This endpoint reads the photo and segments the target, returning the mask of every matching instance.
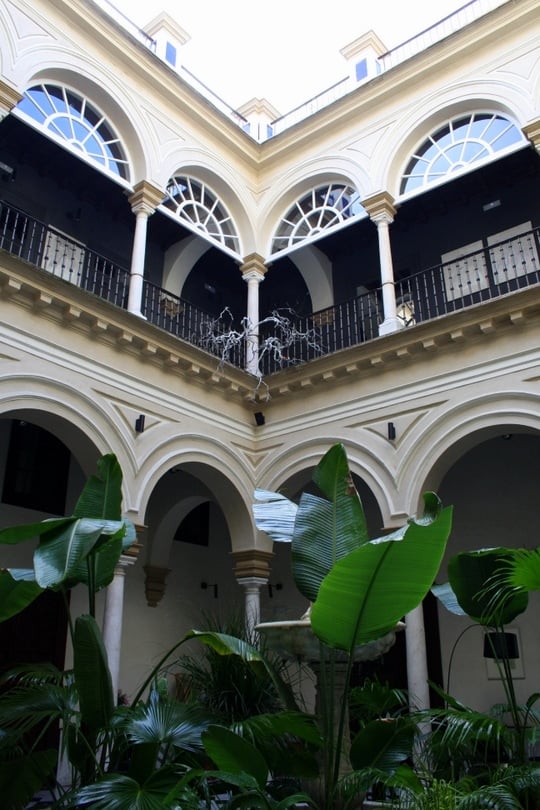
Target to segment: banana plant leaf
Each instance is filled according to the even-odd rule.
[[[257,527],[275,540],[292,542],[292,572],[297,588],[310,601],[315,601],[322,581],[336,562],[368,540],[366,523],[363,508],[351,476],[343,444],[335,444],[323,457],[314,471],[313,479],[323,496],[303,492],[298,507],[279,494],[260,491],[254,492],[258,501],[264,498],[266,502],[254,504],[253,511]]]
[[[452,507],[435,509],[436,496],[428,493],[424,498],[426,506],[424,517],[418,521],[411,520],[407,526],[391,535],[366,543],[336,563],[321,585],[317,599],[312,608],[311,621],[313,632],[329,646],[351,652],[354,646],[380,638],[395,628],[398,621],[421,602],[431,587],[440,566],[451,527]]]
[[[206,753],[221,771],[232,773],[246,773],[253,777],[261,789],[265,786],[269,774],[268,767],[261,753],[249,742],[223,726],[212,725],[202,735],[203,743]]]
[[[13,545],[33,539],[67,526],[76,519],[72,517],[67,518],[49,519],[37,523],[33,523],[3,528],[0,532],[0,545]]]
[[[501,580],[501,570],[514,560],[514,549],[496,548],[469,552],[462,552],[453,556],[448,565],[449,583],[461,607],[469,617],[483,626],[500,627],[512,621],[525,610],[528,604],[528,594],[524,591],[518,591]]]
[[[83,723],[93,731],[105,728],[109,725],[114,709],[114,702],[111,677],[107,661],[107,656],[100,631],[96,622],[90,615],[83,615],[76,618],[73,641],[73,654],[75,683],[78,691],[81,715]]]
[[[351,743],[350,754],[350,759],[353,769],[358,770],[366,768],[375,768],[387,773],[393,773],[399,765],[412,756],[415,736],[417,730],[415,724],[407,717],[386,719],[378,719],[371,721],[362,728]]]
[[[82,580],[81,565],[92,552],[102,536],[114,537],[126,530],[123,521],[111,521],[100,519],[79,518],[66,526],[61,527],[42,538],[34,553],[34,567],[37,583],[43,588],[53,588],[65,583],[73,584]]]
[[[34,572],[30,569],[11,569],[9,570],[0,570],[0,623],[19,613],[36,599],[44,590],[35,582]]]
[[[122,471],[117,459],[112,453],[100,458],[97,464],[98,474],[89,477],[75,507],[73,516],[117,521],[121,520],[122,490]]]

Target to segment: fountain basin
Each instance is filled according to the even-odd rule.
[[[313,633],[309,617],[296,620],[289,620],[259,623],[254,629],[264,636],[270,649],[294,660],[301,660],[308,663],[315,663],[320,662],[320,641]],[[378,639],[355,647],[352,659],[356,662],[375,660],[388,651],[395,642],[395,633],[405,627],[404,622],[396,624],[396,628]],[[349,657],[345,651],[336,650],[337,660],[345,662]]]

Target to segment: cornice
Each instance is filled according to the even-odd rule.
[[[96,43],[106,50],[109,58],[116,52],[116,57],[124,62],[126,73],[132,77],[140,77],[145,87],[154,88],[157,98],[177,110],[185,106],[189,111],[189,120],[204,133],[204,137],[219,145],[220,150],[227,148],[252,164],[252,168],[257,166],[260,146],[171,67],[140,42],[97,5],[87,0],[50,0],[50,5],[56,9],[63,22],[68,22],[81,33],[86,42]],[[35,3],[31,3],[32,13],[36,13]],[[65,34],[67,27],[64,23],[61,30]]]
[[[264,171],[281,160],[284,152],[292,153],[303,150],[318,138],[323,138],[333,131],[345,132],[349,129],[351,120],[362,120],[362,110],[367,109],[372,117],[375,108],[383,108],[387,114],[392,97],[399,99],[413,87],[416,94],[420,93],[419,88],[425,77],[431,78],[435,73],[443,73],[447,67],[454,70],[459,61],[465,62],[472,57],[476,58],[481,49],[499,45],[507,30],[512,35],[518,25],[526,29],[536,27],[538,20],[538,0],[509,0],[505,4],[479,18],[468,25],[360,86],[262,144],[259,166]]]
[[[270,375],[259,386],[254,376],[227,364],[220,366],[218,359],[137,316],[5,253],[0,251],[0,299],[30,311],[34,317],[46,318],[102,344],[156,366],[193,384],[211,388],[225,398],[239,402],[252,411],[263,402],[266,409],[284,398],[305,402],[306,397],[317,391],[328,392],[330,400],[339,398],[339,387],[364,378],[386,373],[408,364],[412,367],[423,362],[431,362],[436,355],[447,355],[470,346],[506,338],[517,331],[540,327],[540,284],[375,339]]]
[[[265,378],[265,391],[260,391],[260,402],[266,397],[270,402],[284,397],[303,398],[311,392],[330,387],[334,389],[365,377],[386,373],[400,367],[433,360],[436,355],[450,354],[468,346],[491,342],[498,338],[506,338],[517,330],[540,326],[540,284],[422,323],[382,336],[371,341],[312,360],[307,363],[275,373]]]
[[[228,398],[244,403],[248,409],[252,408],[254,391],[257,381],[249,374],[228,364],[220,364],[219,359],[148,322],[144,319],[32,266],[0,250],[0,301],[11,303],[32,312],[34,317],[47,319],[86,336],[90,340],[135,357],[195,384],[213,388]]]

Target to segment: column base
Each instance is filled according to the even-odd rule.
[[[396,317],[395,317],[385,319],[379,327],[379,336],[381,336],[395,332],[405,328],[402,320]]]

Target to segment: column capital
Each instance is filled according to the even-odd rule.
[[[261,281],[262,281],[267,270],[263,257],[258,254],[254,253],[244,257],[243,265],[240,265],[240,269],[245,279],[256,278]]]
[[[536,150],[540,152],[540,119],[527,123],[521,128],[525,136],[531,143],[535,148]]]
[[[385,191],[381,191],[363,200],[362,204],[372,221],[376,222],[385,222],[389,224],[393,222],[396,213],[396,209],[394,205],[395,200],[389,192]]]
[[[234,574],[238,581],[250,578],[261,578],[263,582],[267,582],[270,574],[270,562],[274,555],[273,553],[257,549],[249,549],[230,552],[235,560]]]
[[[164,194],[163,190],[158,188],[144,179],[134,186],[134,192],[128,197],[133,213],[145,212],[148,216],[153,214],[157,206],[161,203],[164,198]]]
[[[7,116],[16,105],[22,100],[23,96],[17,89],[0,80],[0,120]]]

